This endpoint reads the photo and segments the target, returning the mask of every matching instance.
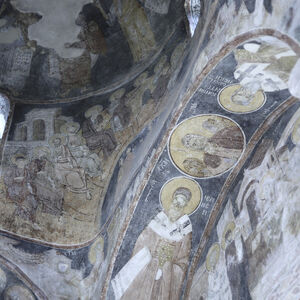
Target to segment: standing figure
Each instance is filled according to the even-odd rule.
[[[101,114],[103,109],[101,105],[96,105],[85,112],[85,116],[87,119],[83,122],[82,129],[82,134],[86,141],[87,145],[90,150],[95,150],[99,148],[103,151],[105,157],[107,158],[113,151],[117,146],[117,142],[113,130],[109,126],[109,120],[106,120]]]
[[[161,201],[165,211],[158,213],[140,235],[137,240],[133,250],[132,257],[116,276],[112,281],[112,285],[116,299],[139,299],[143,300],[164,299],[179,299],[182,285],[189,261],[189,254],[191,249],[192,231],[192,225],[187,213],[191,213],[191,206],[193,206],[192,210],[195,210],[199,203],[201,198],[201,193],[200,188],[196,182],[186,178],[179,177],[171,180],[163,187],[161,194]],[[171,192],[172,194],[165,194]]]
[[[122,30],[126,38],[128,43],[135,62],[138,62],[144,59],[151,54],[151,53],[155,48],[155,38],[148,20],[143,7],[142,7],[137,0],[113,0],[113,4],[111,10],[110,16],[117,16],[119,22]]]
[[[26,158],[23,154],[17,154],[12,157],[12,162],[16,165],[8,170],[4,177],[4,182],[6,186],[7,192],[7,197],[13,201],[17,207],[14,214],[26,220],[28,220],[35,224],[36,216],[36,212],[38,204],[36,193],[36,186],[34,182],[38,172],[43,168],[41,161],[37,159],[29,163]]]

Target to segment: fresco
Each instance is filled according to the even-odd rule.
[[[297,148],[292,140],[297,140],[299,119],[298,112],[293,116],[299,106],[296,99],[290,97],[287,87],[288,76],[297,56],[282,42],[262,37],[239,46],[227,56],[207,75],[183,110],[164,145],[146,186],[141,194],[129,223],[114,264],[107,294],[107,299],[161,299],[165,298],[180,299],[258,299],[259,290],[264,289],[266,298],[270,289],[276,289],[265,264],[279,263],[276,257],[285,250],[279,250],[272,255],[272,246],[277,247],[285,236],[278,222],[282,219],[283,195],[285,188],[291,189],[296,184],[298,176],[294,174],[289,185],[285,176],[289,165],[298,163]],[[163,245],[163,250],[157,246],[157,223],[165,223],[164,230],[168,228],[178,228],[178,219],[170,217],[170,212],[164,203],[173,203],[175,187],[169,190],[165,189],[176,180],[192,181],[201,187],[200,205],[189,217],[189,222],[192,226],[189,244],[181,245],[181,252],[175,246],[171,247],[173,236],[160,234]],[[274,66],[277,54],[286,59],[284,68],[277,64],[272,71],[260,72],[267,66],[261,60],[259,49],[269,49],[274,55],[266,64]],[[205,230],[210,219],[217,214],[221,216],[215,225],[215,229],[208,235]],[[260,71],[253,72],[260,78],[260,85],[250,72],[256,67],[246,68],[248,58],[256,64]],[[260,205],[256,199],[252,188],[257,187],[257,193],[269,194],[260,196]],[[291,268],[293,281],[297,276],[296,261]],[[226,189],[226,205],[218,204]],[[289,222],[293,228],[298,226],[294,215]],[[296,252],[298,242],[293,240],[292,257]],[[253,148],[258,148],[263,145],[259,155],[253,154]],[[244,53],[245,61],[241,61],[236,53]],[[259,275],[266,279],[259,281],[259,286],[255,287]],[[182,253],[180,262],[173,253]],[[199,251],[205,246],[204,255],[199,257]],[[188,193],[182,191],[183,199],[189,198]],[[257,57],[250,45],[256,45]],[[293,198],[290,203],[296,206],[297,199]],[[294,239],[297,235],[290,233],[289,240]],[[247,69],[244,75],[240,75],[241,65],[243,70]],[[246,268],[253,268],[248,277]],[[251,159],[256,166],[248,167]],[[259,213],[261,204],[264,208],[264,213]],[[277,211],[276,201],[282,203]],[[283,293],[278,293],[275,298],[282,297]],[[264,217],[270,212],[269,221]],[[280,74],[280,83],[277,79],[276,74]],[[239,181],[232,182],[236,175]],[[242,204],[242,199],[250,199]],[[126,200],[120,206],[127,205]],[[180,231],[185,235],[185,228]],[[272,237],[273,227],[275,231]]]
[[[169,150],[171,158],[175,165],[183,172],[188,175],[200,178],[216,176],[225,172],[233,166],[237,162],[243,151],[245,142],[243,132],[235,122],[227,118],[216,115],[200,115],[184,121],[176,127],[171,135],[169,143]]]
[[[226,87],[220,92],[218,99],[219,99],[219,103],[224,109],[229,111],[233,113],[249,113],[258,110],[265,104],[266,98],[265,93],[261,90],[257,90],[254,94],[252,88],[238,84],[234,84]]]
[[[188,215],[194,212],[201,201],[202,195],[201,189],[196,182],[186,178],[178,177],[171,180],[164,185],[161,191],[160,199],[163,211],[157,214],[140,235],[137,240],[134,249],[132,253],[132,257],[112,281],[113,286],[116,299],[131,299],[134,297],[146,299],[153,299],[156,297],[173,299],[178,298],[183,281],[187,266],[188,258],[191,246],[192,225]]]
[[[42,292],[35,287],[36,291],[37,291],[37,295],[33,292],[31,288],[23,281],[25,281],[21,274],[17,272],[13,269],[13,265],[9,262],[2,258],[1,257],[0,270],[0,295],[1,299],[23,299],[34,300],[38,299],[38,296],[44,296],[43,292]]]
[[[105,0],[97,1],[86,0],[76,1],[70,0],[66,2],[58,1],[41,1],[37,2],[12,0],[4,2],[1,8],[0,23],[0,87],[17,99],[27,99],[27,102],[47,102],[47,100],[72,99],[104,93],[128,82],[146,69],[157,58],[176,30],[180,29],[184,14],[183,0],[169,1],[147,1],[143,3],[137,0],[109,1]]]
[[[98,236],[93,243],[88,246],[77,249],[55,249],[48,247],[1,236],[1,247],[0,252],[1,268],[6,272],[6,285],[4,282],[1,297],[7,288],[12,287],[9,295],[18,293],[19,299],[70,299],[83,298],[92,299],[95,293],[97,281],[102,280],[104,273],[103,264],[106,259],[105,250],[105,241],[102,236]],[[10,266],[16,269],[11,271],[15,273],[14,277],[7,272],[2,265],[2,257],[6,257],[8,261],[13,261],[18,267],[14,266]],[[37,297],[29,298],[33,294]],[[27,283],[22,283],[21,279]],[[27,298],[22,298],[25,294]],[[3,298],[7,300],[12,298]]]
[[[253,155],[249,159],[245,168],[241,170],[237,183],[228,193],[226,197],[227,204],[214,229],[217,235],[217,241],[209,248],[204,263],[203,261],[194,277],[190,299],[208,299],[242,299],[277,298],[298,299],[300,290],[296,288],[300,262],[297,253],[299,245],[299,182],[299,143],[292,138],[294,134],[299,128],[299,103],[292,107],[266,135],[258,145]],[[272,130],[281,131],[278,137]]]
[[[42,241],[59,245],[83,243],[94,239],[101,227],[110,217],[109,212],[101,213],[106,191],[118,159],[127,145],[159,111],[162,99],[168,88],[170,78],[175,67],[184,50],[184,36],[175,34],[174,39],[181,38],[183,41],[174,49],[172,44],[165,49],[165,54],[158,58],[148,71],[144,72],[127,85],[102,97],[92,98],[89,102],[79,101],[71,104],[53,105],[49,107],[24,105],[17,105],[3,155],[1,185],[1,226],[3,230]],[[118,205],[117,198],[115,203],[110,203],[110,208],[114,208]]]

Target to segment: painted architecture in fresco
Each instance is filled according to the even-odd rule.
[[[169,57],[165,55],[158,59],[152,68],[151,77],[146,71],[137,77],[127,88],[121,88],[100,100],[110,103],[103,106],[94,101],[94,105],[82,108],[79,121],[68,115],[68,110],[62,107],[25,109],[19,121],[13,123],[9,134],[9,138],[5,146],[2,172],[1,191],[4,200],[1,205],[7,209],[5,214],[3,209],[2,220],[3,230],[53,243],[64,244],[73,244],[93,239],[99,230],[100,223],[105,223],[108,216],[101,217],[101,212],[108,181],[120,152],[127,145],[127,141],[134,137],[151,118],[151,114],[159,109],[158,99],[164,96],[167,89],[172,70],[175,66],[176,59],[181,56],[184,48],[180,43],[175,49],[169,49]],[[74,230],[82,233],[74,237]]]
[[[0,93],[11,100],[10,107],[6,104],[7,125],[0,146],[2,155],[0,175],[0,299],[105,299],[109,300],[142,299],[196,299],[299,299],[300,260],[298,256],[300,222],[299,184],[300,152],[300,110],[298,81],[299,73],[299,21],[300,1],[290,0],[283,1],[129,0],[77,0],[56,1],[0,0]]]

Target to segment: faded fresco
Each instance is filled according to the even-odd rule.
[[[165,299],[181,299],[186,296],[192,299],[259,299],[262,290],[266,298],[273,291],[276,299],[295,291],[288,291],[282,286],[283,278],[276,286],[270,278],[272,272],[267,268],[274,263],[274,269],[287,273],[296,282],[298,261],[294,256],[297,252],[297,210],[286,208],[283,194],[291,195],[289,208],[297,205],[298,175],[287,171],[294,164],[298,164],[297,148],[299,120],[298,103],[290,98],[286,85],[297,55],[283,43],[274,39],[262,37],[239,46],[219,63],[206,77],[183,111],[169,137],[137,205],[118,253],[112,274],[107,295],[109,299]],[[175,187],[167,191],[167,187],[177,179],[193,182],[201,187],[200,206],[185,222],[193,226],[187,233],[179,211],[176,218],[171,217],[173,208],[185,207],[186,200],[191,196],[187,190],[181,189],[181,204],[177,200]],[[232,187],[227,193],[228,204],[208,241],[203,242],[202,236],[212,214],[219,213],[213,209],[225,189]],[[285,236],[293,245],[291,258],[284,258],[287,266],[277,268],[278,256],[283,255]],[[196,259],[200,243],[205,246],[205,257],[200,256],[200,265]],[[235,170],[239,170],[239,182],[227,182]],[[180,249],[173,239],[179,230],[182,235]],[[263,52],[272,53],[266,62]],[[275,63],[282,56],[285,63]],[[197,263],[195,274],[190,270]],[[189,295],[184,293],[187,286]],[[245,159],[248,163],[243,167]]]
[[[101,235],[92,243],[89,246],[78,249],[64,250],[60,250],[9,238],[2,236],[0,254],[9,261],[13,261],[20,269],[16,268],[18,270],[22,269],[27,277],[32,281],[26,285],[6,273],[6,277],[0,276],[1,288],[0,293],[1,297],[10,286],[11,288],[8,295],[12,297],[3,299],[70,299],[83,298],[91,299],[95,294],[96,287],[95,282],[102,279],[104,274],[103,263],[106,259],[104,250],[105,246],[105,241]],[[22,279],[23,274],[19,274],[15,274]],[[7,265],[14,269],[16,265]],[[32,294],[38,297],[30,298]],[[24,289],[29,289],[30,293]],[[38,289],[34,283],[38,285]],[[16,273],[17,271],[11,270]]]
[[[219,98],[219,103],[224,109],[229,111],[233,113],[250,113],[260,109],[265,103],[266,99],[265,95],[261,89],[254,92],[250,89],[242,85],[238,84],[234,84],[224,88],[220,93]]]
[[[192,225],[188,215],[194,212],[197,208],[202,198],[202,193],[201,189],[195,181],[182,177],[173,178],[163,186],[160,195],[160,199],[163,210],[154,217],[139,236],[136,242],[131,258],[115,277],[112,282],[115,296],[116,299],[153,299],[157,298],[166,299],[178,299],[188,263],[188,259],[191,248]]]
[[[0,92],[11,100],[6,129],[0,146],[2,151],[0,182],[0,299],[152,299],[299,299],[299,176],[300,106],[298,96],[299,53],[300,31],[299,20],[300,0],[232,0],[62,0],[0,0]]]
[[[24,281],[25,278],[19,273],[14,271],[14,265],[2,258],[1,257],[0,268],[0,295],[1,299],[23,299],[34,300],[38,299],[38,296],[44,296],[43,292],[42,292],[35,287],[37,294],[34,293],[31,289]]]
[[[88,0],[74,1],[39,1],[39,2],[12,0],[1,2],[0,27],[0,87],[16,98],[27,99],[28,103],[37,100],[67,99],[76,97],[89,96],[95,92],[102,93],[106,90],[111,90],[127,82],[135,77],[152,63],[167,43],[174,32],[180,28],[184,9],[182,0],[171,1],[141,1],[135,0],[109,1],[105,0],[97,1]]]
[[[88,106],[82,102],[69,105],[55,105],[50,108],[44,108],[32,106],[17,106],[16,111],[5,147],[2,166],[1,187],[1,226],[3,230],[47,242],[61,244],[72,244],[81,243],[93,239],[99,231],[101,226],[110,216],[105,213],[101,217],[101,212],[106,190],[118,158],[129,142],[140,132],[147,122],[155,117],[155,113],[159,111],[162,98],[167,90],[170,77],[176,65],[174,61],[181,57],[184,48],[181,43],[174,49],[167,49],[167,53],[159,58],[149,71],[144,72],[128,85],[111,93],[107,96],[100,97],[90,101]],[[74,117],[69,111],[78,111],[78,116]],[[117,203],[110,203],[111,208],[117,206]]]
[[[169,150],[171,158],[175,164],[180,170],[188,175],[201,178],[216,176],[225,172],[236,164],[243,151],[245,143],[243,132],[239,126],[233,121],[222,116],[214,115],[200,115],[184,121],[176,127],[170,138],[169,146]]]
[[[300,263],[298,254],[299,242],[299,180],[299,141],[295,136],[299,130],[299,120],[300,114],[299,105],[292,107],[288,115],[281,118],[287,126],[276,126],[282,130],[279,137],[271,133],[261,141],[246,167],[241,172],[237,185],[229,191],[227,197],[227,204],[215,228],[217,235],[217,241],[209,249],[203,262],[194,276],[190,299],[282,299],[298,299],[300,294],[297,287]]]

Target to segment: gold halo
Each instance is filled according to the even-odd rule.
[[[233,233],[234,230],[236,226],[234,222],[232,221],[233,222],[229,222],[226,226],[224,230],[222,235],[222,239],[221,246],[224,251],[226,247],[226,242],[225,237],[227,233],[227,232],[231,231]]]
[[[13,286],[9,286],[4,292],[4,298],[7,299],[11,299],[10,296],[18,295],[22,295],[24,298],[22,299],[32,300],[36,299],[35,298],[32,293],[29,289],[23,286],[19,285],[11,285]],[[15,299],[14,297],[13,299]]]
[[[119,89],[110,95],[109,101],[112,102],[113,102],[122,98],[124,95],[126,91],[125,88],[120,88],[122,89]]]
[[[62,143],[61,141],[61,145],[65,145],[66,143],[66,136],[64,136],[60,134],[54,134],[53,136],[49,138],[48,143],[50,146],[55,147],[54,144],[54,140],[58,138],[61,139]]]
[[[194,180],[184,177],[177,177],[170,180],[161,188],[160,195],[160,201],[162,208],[163,206],[164,211],[169,211],[173,197],[174,192],[179,188],[185,188],[189,189],[192,195],[191,199],[186,206],[183,211],[183,215],[185,214],[189,215],[196,211],[202,199],[202,191],[200,185]]]
[[[296,144],[300,144],[300,132],[299,132],[297,132],[300,127],[300,116],[295,122],[293,126],[293,128],[291,136],[292,141],[296,146]],[[299,130],[300,131],[300,129]]]
[[[103,237],[99,237],[99,238],[95,240],[95,241],[90,248],[88,255],[88,256],[90,263],[94,265],[97,261],[97,258],[100,252],[103,251],[104,244],[104,240]]]
[[[233,113],[238,113],[240,114],[253,112],[258,110],[265,104],[266,98],[265,94],[262,90],[258,90],[255,94],[253,98],[248,105],[242,105],[234,103],[231,98],[234,92],[242,86],[239,84],[234,84],[232,85],[227,86],[223,89],[222,89],[218,96],[218,100],[221,107],[226,110]]]
[[[80,124],[77,122],[70,121],[72,122],[68,122],[60,127],[60,132],[63,134],[67,134],[69,133],[68,128],[72,127],[73,125],[76,128],[74,132],[75,133],[77,133],[78,132],[80,128]]]
[[[220,249],[221,251],[220,244],[218,243],[214,243],[210,248],[206,257],[206,267],[207,271],[214,271],[216,266],[218,263],[220,255]]]
[[[233,168],[240,158],[244,150],[246,141],[243,131],[237,123],[231,119],[217,114],[202,114],[186,119],[176,126],[170,136],[168,145],[169,155],[172,162],[180,172],[196,178],[211,178],[222,174]],[[223,133],[225,129],[232,131],[237,131],[237,139],[241,138],[241,147],[234,149],[229,147],[232,143],[231,138]],[[194,139],[199,139],[199,144],[203,146],[202,148],[196,149],[184,146],[183,139],[188,136],[194,136]],[[216,145],[214,137],[219,134],[222,134],[222,138],[226,141],[229,146],[226,148]],[[187,169],[187,160],[192,160],[193,158],[196,162],[192,164],[196,169],[198,164],[200,168],[196,171],[191,169]],[[208,164],[207,162],[210,158],[214,162],[218,162],[217,167],[212,167],[212,163]]]
[[[16,165],[17,165],[17,162],[16,162],[18,158],[22,158],[20,157],[24,158],[25,161],[28,162],[28,160],[25,154],[19,153],[16,154],[11,157],[11,162]]]
[[[85,113],[85,118],[87,118],[92,117],[90,116],[94,113],[100,114],[103,110],[103,106],[101,105],[97,105],[90,107]]]

